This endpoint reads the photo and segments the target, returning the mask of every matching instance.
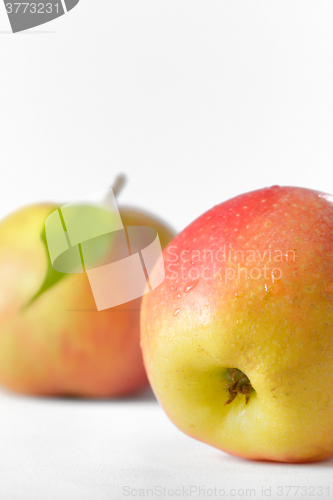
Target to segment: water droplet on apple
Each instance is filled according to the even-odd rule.
[[[178,314],[180,311],[180,309],[176,309],[173,314],[174,316],[178,315]]]
[[[187,293],[194,289],[198,284],[199,283],[199,279],[197,279],[189,282],[185,285],[184,292]]]
[[[268,288],[266,283],[264,286],[265,287],[265,291],[268,291]]]
[[[178,294],[174,296],[174,299],[177,299],[181,297],[181,296],[182,295]]]

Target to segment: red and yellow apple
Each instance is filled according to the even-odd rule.
[[[163,252],[166,274],[165,282],[143,298],[141,310],[141,344],[148,377],[156,397],[174,424],[188,435],[231,454],[249,459],[288,462],[308,462],[322,460],[333,455],[333,196],[305,188],[273,186],[241,195],[217,205],[197,219],[178,235]]]
[[[22,393],[38,395],[69,395],[85,397],[113,397],[125,395],[148,385],[139,343],[140,329],[139,323],[141,298],[103,311],[97,311],[91,288],[86,274],[68,274],[36,296],[44,281],[50,263],[47,249],[41,237],[46,218],[59,206],[46,203],[25,207],[8,216],[0,225],[0,383],[7,388]],[[119,208],[124,226],[139,225],[150,226],[157,230],[163,248],[175,234],[163,221],[135,208]]]

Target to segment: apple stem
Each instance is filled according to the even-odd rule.
[[[126,183],[127,180],[125,175],[123,174],[119,174],[116,178],[112,186],[111,186],[115,197],[117,198],[124,187]]]

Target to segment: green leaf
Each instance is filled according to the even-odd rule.
[[[44,223],[43,228],[40,236],[44,246],[47,257],[47,268],[44,280],[40,288],[31,299],[27,302],[23,308],[24,309],[28,307],[37,300],[36,299],[59,282],[60,281],[70,275],[67,273],[62,273],[55,270],[52,266],[48,250],[46,235],[45,225]],[[51,213],[58,208],[54,208]]]
[[[69,275],[73,273],[81,272],[99,266],[109,255],[110,257],[115,236],[111,226],[115,227],[116,216],[106,208],[91,206],[80,205],[66,208],[66,216],[71,228],[71,236],[79,240],[83,238],[84,242],[70,247],[64,252],[65,245],[58,247],[58,239],[67,234],[67,228],[63,219],[62,211],[65,207],[55,207],[45,220],[49,219],[48,232],[48,238],[46,235],[46,227],[45,222],[40,236],[43,243],[47,257],[47,267],[44,281],[39,289],[25,305],[23,309],[27,308],[32,304],[43,294]],[[56,255],[59,254],[52,264],[49,249],[50,242],[54,251],[54,246],[56,249]],[[65,271],[64,272],[55,270],[53,266]],[[59,222],[55,225],[50,221],[52,214],[52,221]],[[105,233],[106,229],[111,232]],[[84,239],[88,236],[91,236],[86,240]]]

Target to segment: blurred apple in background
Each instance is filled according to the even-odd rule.
[[[0,383],[11,390],[33,395],[63,395],[87,397],[116,397],[136,391],[148,385],[139,343],[139,321],[141,298],[103,311],[97,311],[91,288],[86,274],[65,274],[53,272],[45,242],[42,237],[46,219],[59,205],[41,203],[20,209],[3,220],[0,225]],[[124,226],[150,226],[157,230],[162,248],[174,237],[174,232],[167,224],[139,209],[128,207],[118,207]],[[113,192],[119,192],[124,179],[119,176]],[[48,283],[48,273],[53,274]]]
[[[306,462],[320,460],[333,456],[333,245],[333,196],[305,188],[273,186],[238,196],[216,206],[193,222],[172,241],[164,251],[166,278],[161,285],[143,298],[141,324],[143,354],[148,376],[156,396],[174,424],[190,436],[231,454],[246,458],[290,462]]]

